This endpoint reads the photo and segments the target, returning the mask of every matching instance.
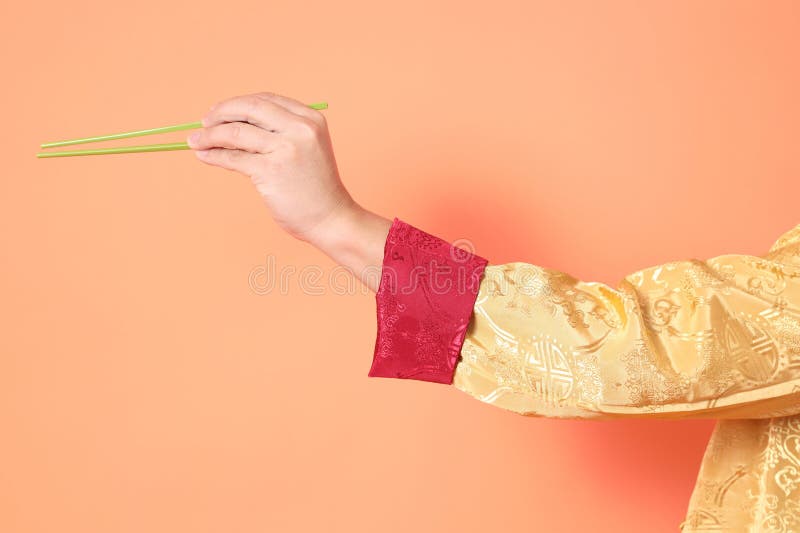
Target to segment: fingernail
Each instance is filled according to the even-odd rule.
[[[195,147],[200,137],[200,132],[195,132],[190,135],[187,140],[187,144],[191,147]]]

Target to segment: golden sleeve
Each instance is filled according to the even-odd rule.
[[[634,272],[621,279],[616,289],[600,282],[582,281],[566,273],[521,262],[487,266],[480,281],[471,318],[454,372],[452,385],[480,401],[527,416],[606,419],[624,417],[689,418],[769,418],[800,413],[800,224],[780,236],[765,255],[724,254],[704,261],[696,259],[669,262]]]

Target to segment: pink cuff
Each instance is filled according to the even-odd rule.
[[[376,294],[377,320],[378,329],[373,360],[368,376],[410,379],[451,384],[480,284],[480,279],[488,262],[480,257],[394,218],[385,245],[380,285]]]

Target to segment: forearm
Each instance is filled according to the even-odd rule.
[[[308,242],[316,247],[350,272],[370,289],[374,292],[378,289],[386,239],[391,225],[391,221],[363,208],[351,199],[347,204],[343,206],[331,215],[310,238]]]

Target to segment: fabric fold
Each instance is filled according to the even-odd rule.
[[[488,261],[472,252],[455,246],[440,238],[425,232],[395,217],[385,243],[380,285],[376,293],[377,333],[372,365],[367,376],[400,378],[451,384],[467,329],[471,318],[481,278]]]

